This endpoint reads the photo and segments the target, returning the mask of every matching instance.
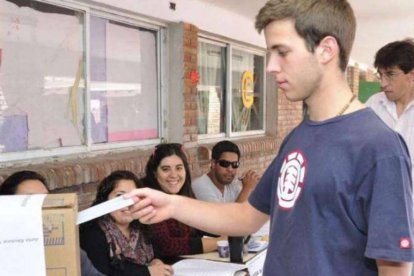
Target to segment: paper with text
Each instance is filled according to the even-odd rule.
[[[241,270],[246,269],[246,266],[241,264],[236,264],[232,263],[211,261],[207,260],[193,259],[185,259],[178,262],[173,265],[174,272],[174,276],[234,276],[236,272]]]
[[[25,276],[29,275],[46,276],[46,270],[42,220],[42,205],[46,195],[15,195],[13,196],[0,196],[0,263],[1,275]]]
[[[89,208],[78,213],[77,222],[78,225],[104,215],[112,212],[129,206],[135,203],[134,202],[131,198],[126,199],[120,196]]]

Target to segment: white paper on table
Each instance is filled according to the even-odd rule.
[[[77,219],[77,223],[78,225],[104,215],[112,212],[129,206],[135,203],[134,202],[131,198],[124,198],[121,196],[112,199],[91,207],[78,213]]]
[[[260,237],[258,237],[254,237],[256,238],[251,238],[247,245],[248,251],[251,252],[259,252],[267,248],[268,246],[268,242],[266,241],[259,240],[255,239]]]
[[[185,259],[178,262],[173,265],[174,273],[175,276],[233,276],[236,272],[241,270],[246,269],[246,266],[242,264],[229,263],[197,259]]]
[[[1,275],[25,276],[29,275],[46,276],[46,270],[44,246],[43,236],[42,213],[42,206],[46,195],[15,195],[11,196],[0,196],[0,261]]]
[[[250,276],[258,276],[263,275],[263,268],[266,257],[267,250],[265,250],[261,252],[256,256],[247,262],[246,265],[248,269],[249,273]]]

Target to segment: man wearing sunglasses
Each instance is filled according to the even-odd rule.
[[[384,46],[376,53],[374,65],[378,70],[381,87],[383,92],[375,94],[367,100],[367,105],[372,108],[381,119],[390,127],[401,134],[407,144],[411,157],[411,163],[414,164],[414,70],[414,41],[411,39],[404,39],[406,40],[392,42]],[[414,179],[414,172],[412,167],[412,175]]]
[[[210,171],[193,181],[192,188],[196,198],[204,201],[215,202],[242,202],[246,200],[256,185],[259,179],[259,177],[255,171],[249,170],[238,177],[238,169],[240,165],[240,151],[237,145],[230,141],[225,140],[219,142],[213,147],[211,165]]]

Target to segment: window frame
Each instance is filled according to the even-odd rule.
[[[225,132],[214,134],[198,134],[198,139],[206,142],[212,140],[226,138],[239,138],[253,136],[261,136],[266,134],[266,107],[267,103],[266,98],[267,91],[266,78],[266,68],[267,58],[265,49],[255,46],[244,44],[224,38],[220,38],[204,33],[199,33],[198,42],[206,43],[223,47],[225,47],[226,53],[226,93],[225,120],[224,119],[225,127]],[[262,78],[263,88],[263,110],[262,121],[263,127],[259,130],[254,130],[234,132],[231,130],[232,114],[231,110],[232,106],[232,95],[231,91],[232,87],[232,57],[233,49],[245,52],[251,54],[263,57],[263,74]]]
[[[0,154],[0,164],[16,161],[30,161],[30,159],[51,157],[55,159],[69,155],[78,154],[89,154],[98,151],[110,150],[153,145],[161,142],[167,132],[164,122],[166,105],[164,96],[166,88],[164,84],[165,76],[165,72],[162,68],[166,66],[165,52],[166,44],[165,46],[166,25],[160,22],[148,19],[116,8],[110,9],[106,7],[91,3],[92,4],[81,3],[74,1],[69,2],[61,0],[32,0],[34,1],[69,9],[82,13],[84,17],[83,26],[84,73],[85,85],[85,94],[83,99],[85,103],[84,111],[85,113],[83,122],[85,131],[84,135],[85,139],[85,144],[76,146],[70,146],[47,149],[43,148],[39,149],[29,149],[24,151],[6,152]],[[156,37],[157,71],[156,75],[157,81],[157,122],[158,138],[132,141],[110,142],[99,144],[93,144],[92,138],[90,104],[91,97],[90,88],[90,50],[91,16],[94,16],[130,25],[135,27],[144,28],[156,32]]]

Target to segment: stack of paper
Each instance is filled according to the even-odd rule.
[[[238,272],[247,268],[246,265],[223,262],[218,262],[206,260],[198,259],[185,259],[178,262],[173,265],[174,273],[175,276],[229,276],[240,275]]]

